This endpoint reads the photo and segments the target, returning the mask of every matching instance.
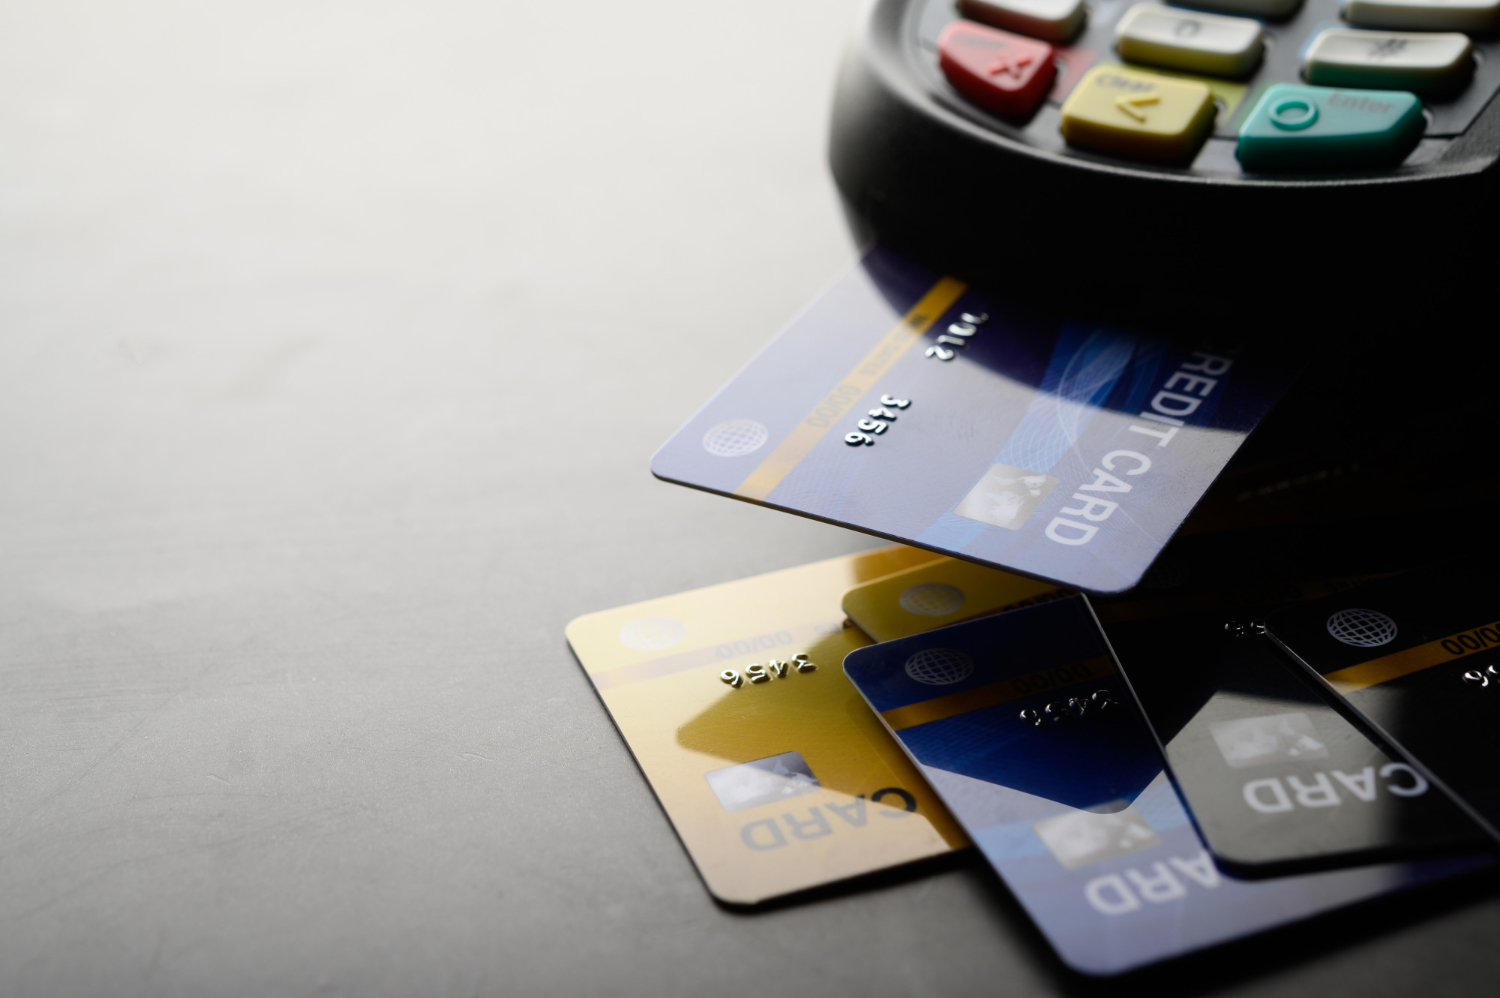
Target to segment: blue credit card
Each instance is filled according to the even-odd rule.
[[[1137,582],[1246,437],[1287,387],[1297,367],[1295,360],[1264,348],[1241,349],[1207,324],[1198,338],[1172,342],[1012,306],[876,247],[831,286],[653,456],[652,472],[662,479],[778,508],[1076,588],[1105,593],[1128,589]]]
[[[1072,597],[853,651],[845,658],[845,671],[1068,965],[1088,974],[1111,974],[1304,918],[1333,908],[1487,865],[1489,856],[1467,855],[1250,881],[1220,871],[1197,833],[1085,599]]]

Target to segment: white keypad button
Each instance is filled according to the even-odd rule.
[[[1246,18],[1221,16],[1171,8],[1152,3],[1138,3],[1125,12],[1115,28],[1116,49],[1128,61],[1199,73],[1232,77],[1247,76],[1260,60],[1264,45],[1262,28],[1259,22]]]
[[[1054,43],[1067,43],[1077,34],[1085,19],[1085,8],[1082,0],[958,0],[958,9],[968,18],[1003,29]]]
[[[1357,26],[1405,30],[1487,32],[1500,28],[1500,0],[1346,0],[1343,9],[1344,19]]]
[[[1301,5],[1303,0],[1195,0],[1194,6],[1214,10],[1245,14],[1257,17],[1273,19],[1281,19],[1291,16]]]
[[[1402,33],[1378,31],[1359,31],[1331,28],[1318,33],[1304,55],[1304,75],[1310,84],[1339,87],[1362,87],[1429,92],[1454,91],[1466,82],[1473,70],[1473,47],[1468,37],[1460,33]]]

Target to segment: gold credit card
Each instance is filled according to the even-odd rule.
[[[933,559],[931,552],[895,547],[839,558],[578,617],[569,624],[566,635],[713,895],[726,903],[752,904],[961,848],[969,842],[908,759],[844,676],[841,663],[848,652],[872,642],[844,621],[839,599],[847,588]]]
[[[842,598],[843,611],[856,625],[877,641],[894,640],[986,615],[1069,596],[1072,592],[1051,584],[949,557],[939,557],[851,588]]]

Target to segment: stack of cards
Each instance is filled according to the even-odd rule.
[[[1267,432],[1214,493],[1210,487],[1295,376],[1299,358],[1207,331],[1178,341],[1017,309],[877,248],[835,284],[662,448],[651,464],[657,476],[909,543],[581,617],[568,626],[569,640],[714,896],[748,906],[976,845],[1069,966],[1089,974],[1113,974],[1390,892],[1490,866],[1500,834],[1500,784],[1488,763],[1500,690],[1500,605],[1477,560],[1426,570],[1440,516],[1416,518],[1374,544],[1345,517],[1357,468],[1311,469],[1282,423]],[[1429,511],[1445,501],[1440,488],[1421,500]]]

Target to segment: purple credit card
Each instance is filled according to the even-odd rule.
[[[1207,322],[1199,338],[1176,342],[1012,306],[877,247],[841,277],[656,453],[651,471],[662,479],[782,509],[992,566],[1099,593],[1119,592],[1135,585],[1234,453],[1287,387],[1299,363],[1271,349],[1241,348]]]

